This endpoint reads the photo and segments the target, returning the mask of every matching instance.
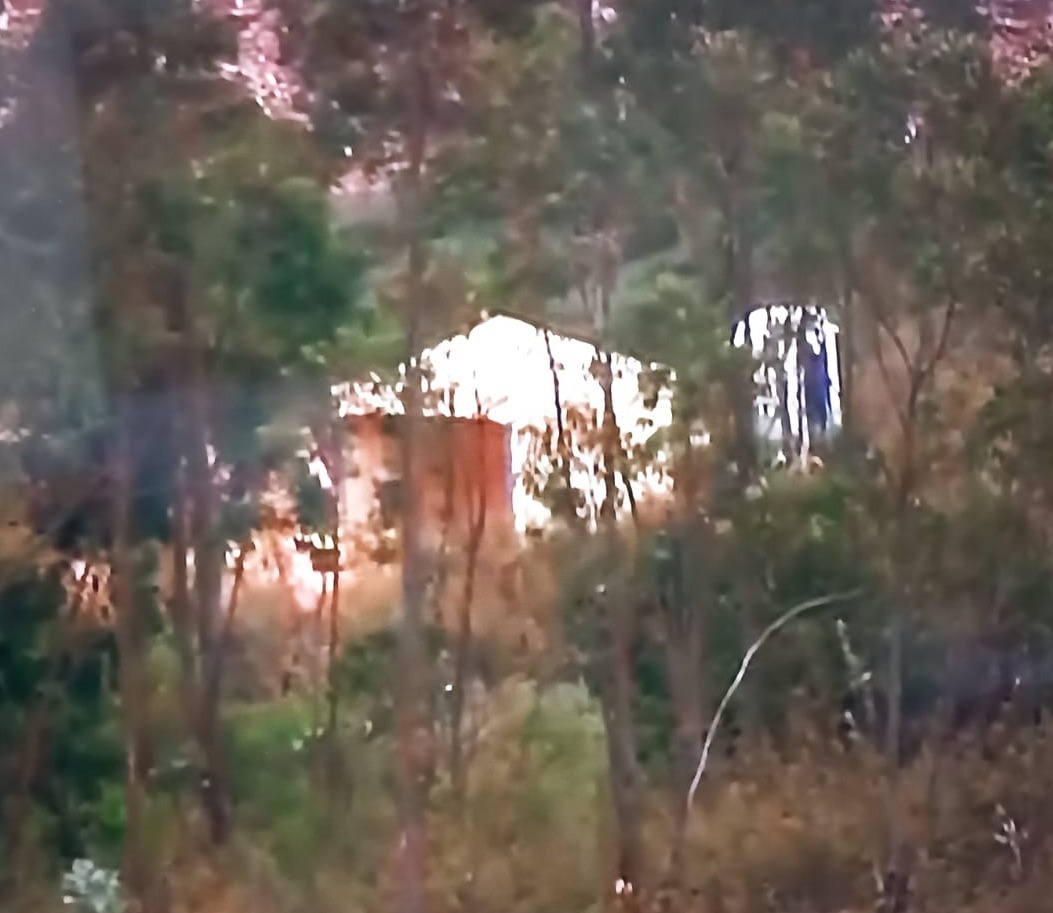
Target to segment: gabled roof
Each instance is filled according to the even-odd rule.
[[[604,393],[593,371],[596,353],[593,341],[550,331],[544,324],[505,314],[487,315],[465,333],[450,337],[423,352],[421,360],[429,376],[430,414],[470,417],[481,415],[519,430],[544,426],[556,417],[557,394],[552,377],[555,369],[561,411],[583,408],[602,415]],[[635,439],[644,439],[671,420],[671,396],[666,391],[654,409],[644,408],[639,378],[655,367],[620,353],[611,353],[614,372],[613,389],[616,413],[623,432]],[[376,377],[333,387],[343,415],[377,412],[401,413],[400,384],[389,384]]]

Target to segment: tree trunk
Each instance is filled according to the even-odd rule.
[[[837,335],[841,345],[838,354],[838,362],[841,372],[841,389],[842,431],[850,446],[856,445],[857,429],[855,419],[856,386],[855,381],[857,335],[855,307],[856,297],[852,282],[851,269],[847,264],[844,270],[844,282],[841,305],[841,332]]]
[[[568,498],[572,496],[573,488],[571,481],[570,448],[565,426],[563,406],[558,367],[552,346],[550,330],[546,327],[543,332],[553,390],[556,440],[552,457],[556,462],[565,487],[565,493]]]
[[[456,647],[451,714],[451,744],[450,765],[451,779],[455,797],[459,805],[463,803],[466,791],[466,766],[464,751],[463,719],[467,697],[469,662],[472,646],[472,615],[479,558],[485,531],[487,515],[487,477],[485,427],[478,423],[476,427],[479,444],[474,478],[478,487],[474,498],[470,483],[465,495],[469,526],[466,550],[466,563]]]
[[[725,164],[726,174],[722,205],[725,231],[725,281],[727,290],[728,316],[732,327],[738,321],[747,317],[754,306],[754,252],[751,234],[747,223],[748,215],[745,211],[737,162]],[[731,379],[730,390],[735,427],[734,454],[740,480],[745,485],[750,483],[756,470],[757,458],[757,444],[754,426],[754,398],[752,377]]]
[[[396,699],[401,837],[399,843],[399,913],[423,913],[426,907],[425,879],[424,783],[432,733],[427,716],[425,688],[421,678],[426,661],[424,642],[424,616],[426,596],[425,550],[421,526],[423,512],[420,461],[420,434],[423,417],[422,374],[419,363],[421,317],[426,256],[422,234],[423,169],[428,129],[427,112],[430,89],[427,65],[427,9],[412,27],[416,29],[407,68],[407,92],[411,106],[407,138],[407,163],[403,217],[407,251],[407,299],[404,304],[406,382],[403,389],[404,425],[401,440],[402,486],[402,602],[398,647],[398,683]]]
[[[784,457],[788,463],[792,463],[799,455],[797,444],[792,432],[792,428],[789,395],[789,388],[784,356],[780,356],[777,361],[776,368],[776,386],[778,399],[777,408],[781,431],[781,443]]]
[[[332,571],[332,586],[329,604],[329,623],[327,653],[327,706],[326,729],[327,751],[327,773],[330,784],[334,785],[339,781],[341,764],[339,730],[339,696],[337,674],[339,662],[340,628],[339,621],[340,575],[339,557],[337,557],[337,564]],[[334,534],[334,548],[339,556],[339,529]]]
[[[902,822],[901,774],[903,665],[905,616],[904,605],[911,597],[912,534],[909,507],[912,489],[914,455],[913,432],[916,406],[912,399],[908,412],[908,421],[905,425],[906,444],[894,518],[896,572],[906,583],[893,591],[888,621],[889,642],[888,665],[888,704],[885,737],[886,797],[886,858],[880,910],[884,913],[905,913],[909,906],[909,873],[907,867],[907,848]]]
[[[184,332],[189,378],[185,424],[188,488],[193,520],[194,588],[198,642],[204,679],[198,709],[197,732],[202,761],[201,796],[210,836],[214,843],[223,844],[229,836],[230,822],[229,792],[221,727],[220,682],[224,661],[224,646],[220,630],[222,581],[225,547],[220,528],[214,478],[209,458],[209,425],[206,381],[201,346],[190,316]]]
[[[189,550],[187,505],[186,498],[185,469],[181,464],[176,470],[177,475],[172,506],[172,537],[171,544],[173,564],[172,593],[168,605],[175,644],[180,666],[183,711],[189,733],[196,733],[198,668],[194,644],[194,623],[188,566]]]
[[[672,814],[674,829],[666,882],[676,892],[682,887],[684,858],[689,810],[684,800],[691,782],[704,739],[704,698],[703,657],[705,646],[705,618],[699,598],[707,589],[706,571],[702,562],[707,552],[697,515],[698,480],[693,456],[688,450],[677,476],[676,498],[681,515],[669,531],[670,562],[656,580],[657,600],[664,614],[666,675],[674,719]]]
[[[404,399],[406,412],[401,444],[402,456],[402,612],[400,622],[397,703],[402,836],[401,843],[402,879],[401,913],[421,913],[424,908],[424,849],[421,741],[429,729],[425,713],[422,673],[426,660],[423,635],[426,588],[424,541],[421,532],[422,510],[419,479],[420,369],[408,368]],[[416,340],[416,332],[409,332],[406,339]]]
[[[593,73],[593,60],[596,44],[594,10],[594,0],[576,0],[580,41],[581,39],[580,51],[582,62],[582,67],[586,80],[591,80]]]
[[[327,764],[330,783],[335,784],[338,780],[341,767],[339,732],[338,728],[339,698],[337,675],[340,657],[340,587],[342,566],[341,559],[341,493],[344,482],[344,425],[339,421],[330,426],[333,438],[330,442],[329,452],[325,459],[331,483],[329,508],[333,540],[332,588],[329,602],[327,676],[327,731],[328,751]]]
[[[702,685],[703,639],[702,620],[687,606],[679,606],[672,609],[684,617],[683,624],[671,628],[666,639],[667,671],[675,725],[673,795],[674,834],[668,877],[674,887],[680,887],[682,881],[685,846],[687,834],[688,810],[683,798],[687,794],[703,742],[703,689]]]
[[[232,644],[234,627],[239,599],[244,580],[245,562],[245,551],[243,548],[238,555],[234,569],[232,585],[227,608],[223,618],[223,624],[216,638],[215,648],[212,655],[212,661],[205,671],[203,686],[202,702],[206,706],[220,707],[224,674],[226,667],[226,657]]]
[[[132,457],[126,403],[118,402],[116,409],[117,434],[112,459],[113,503],[113,542],[111,558],[111,582],[115,613],[120,695],[126,747],[125,812],[125,835],[122,868],[123,881],[137,913],[155,913],[157,908],[146,826],[147,793],[141,754],[147,741],[149,684],[145,662],[146,646],[143,639],[136,597],[136,567],[133,527]]]
[[[740,648],[743,652],[758,638],[765,626],[761,613],[765,596],[763,577],[764,555],[749,554],[752,550],[747,545],[745,559],[738,562],[734,591],[739,603]],[[758,732],[764,727],[764,681],[762,675],[755,673],[749,682],[744,683],[737,707],[742,728],[747,731]]]
[[[616,873],[615,889],[621,909],[638,910],[643,884],[644,867],[642,829],[643,797],[643,777],[639,765],[633,714],[634,675],[632,654],[635,609],[630,595],[619,588],[617,593],[607,593],[606,615],[609,640],[609,650],[601,690],[609,768],[609,780],[617,827]],[[606,539],[612,558],[616,558],[619,544],[616,521],[617,499],[617,463],[621,456],[620,432],[614,408],[612,357],[599,351],[600,379],[604,402],[604,414],[602,435],[605,491],[601,512],[601,533]]]
[[[639,764],[633,716],[634,679],[633,654],[635,607],[631,593],[605,582],[603,601],[606,647],[600,662],[600,689],[608,763],[608,779],[616,825],[615,875],[613,887],[616,903],[621,910],[634,911],[641,909],[644,877],[643,824],[643,776]],[[603,396],[604,411],[600,437],[603,466],[604,493],[599,513],[599,533],[605,540],[612,569],[621,558],[617,522],[618,491],[617,482],[624,454],[613,400],[613,366],[607,338],[612,293],[621,256],[613,239],[612,207],[608,199],[595,199],[594,245],[591,275],[582,285],[582,300],[598,332],[595,363]],[[583,82],[587,92],[593,87],[596,73],[596,38],[593,0],[577,0]],[[556,386],[556,404],[559,415],[559,392]]]
[[[670,677],[670,686],[675,722],[673,813],[674,817],[674,829],[669,878],[674,887],[679,888],[682,884],[685,847],[687,837],[688,809],[683,799],[690,785],[703,741],[701,672],[701,626],[693,623],[683,644],[670,642],[667,646],[669,654],[667,661]]]
[[[626,595],[618,593],[608,606],[610,651],[601,689],[612,803],[616,821],[615,890],[621,909],[632,911],[639,909],[639,900],[643,885],[644,867],[642,830],[643,802],[643,779],[638,760],[632,714],[633,678],[631,647],[632,637],[630,620],[631,610]]]
[[[222,581],[226,546],[220,529],[216,487],[209,458],[210,424],[205,346],[190,304],[188,281],[181,264],[169,261],[157,264],[166,277],[167,310],[176,339],[172,354],[171,383],[180,390],[175,425],[184,453],[178,471],[174,515],[173,548],[175,560],[172,611],[184,674],[192,677],[184,684],[186,700],[194,702],[190,719],[201,756],[201,800],[211,839],[217,844],[225,842],[229,834],[230,814],[220,715],[220,683],[225,657],[221,621]],[[195,690],[192,656],[186,656],[196,622],[200,687]],[[192,600],[187,573],[187,547],[193,550],[194,567]]]

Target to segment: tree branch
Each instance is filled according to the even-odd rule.
[[[858,588],[847,592],[819,597],[800,603],[784,613],[767,627],[748,649],[734,679],[724,695],[709,726],[695,773],[687,793],[686,802],[689,811],[706,769],[714,738],[728,705],[743,681],[750,663],[759,650],[768,639],[786,625],[807,612],[851,599],[861,594],[862,589]]]

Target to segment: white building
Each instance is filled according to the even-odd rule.
[[[822,308],[791,305],[775,305],[756,308],[734,328],[733,344],[737,346],[749,345],[760,362],[754,376],[759,388],[755,404],[756,429],[759,436],[781,450],[784,442],[794,441],[800,453],[807,454],[814,435],[831,433],[842,426],[842,413],[839,352],[839,329]]]
[[[550,517],[550,510],[532,493],[552,469],[543,442],[553,440],[559,417],[566,430],[571,453],[571,484],[586,495],[585,518],[593,521],[603,500],[604,484],[598,467],[601,452],[589,430],[599,428],[604,411],[603,389],[594,369],[598,353],[595,344],[556,333],[522,319],[505,315],[485,316],[470,331],[445,340],[421,354],[428,413],[466,418],[482,416],[510,428],[512,503],[519,531],[543,525]],[[662,389],[653,408],[647,408],[640,382],[652,368],[635,359],[614,352],[612,393],[615,417],[627,451],[641,445],[672,421],[671,390]],[[353,383],[333,388],[343,414],[358,411],[402,411],[397,389],[386,385]],[[632,474],[635,495],[666,488],[668,482],[659,462]]]

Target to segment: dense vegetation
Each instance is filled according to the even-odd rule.
[[[944,2],[639,0],[606,4],[499,0],[262,0],[243,16],[184,0],[48,0],[30,34],[0,33],[0,900],[7,911],[339,911],[582,913],[595,910],[1008,913],[1041,911],[1053,885],[1053,537],[1051,401],[1053,182],[1053,64],[1044,60],[1040,27],[1009,42],[990,19]],[[659,435],[673,489],[660,515],[620,500],[618,482],[657,454],[627,451],[611,407],[591,430],[606,495],[593,526],[578,516],[563,422],[545,440],[553,524],[518,550],[520,618],[478,581],[482,529],[438,556],[421,530],[425,507],[413,484],[402,490],[400,542],[370,559],[399,567],[402,594],[365,625],[365,606],[340,602],[338,499],[307,470],[309,453],[337,480],[347,474],[330,384],[405,367],[402,478],[415,479],[424,458],[421,347],[470,323],[483,310],[504,310],[591,334],[608,406],[612,350],[644,354],[673,390],[673,423]],[[821,304],[842,328],[844,426],[806,451],[787,436],[781,460],[755,434],[751,358],[728,343],[731,326],[756,305],[776,301]],[[246,558],[262,540],[296,530],[315,535],[315,572],[324,582],[317,612],[291,629],[281,596],[246,588]],[[335,220],[330,187],[348,172],[392,185],[382,218]],[[241,30],[268,27],[280,68],[231,74]]]

